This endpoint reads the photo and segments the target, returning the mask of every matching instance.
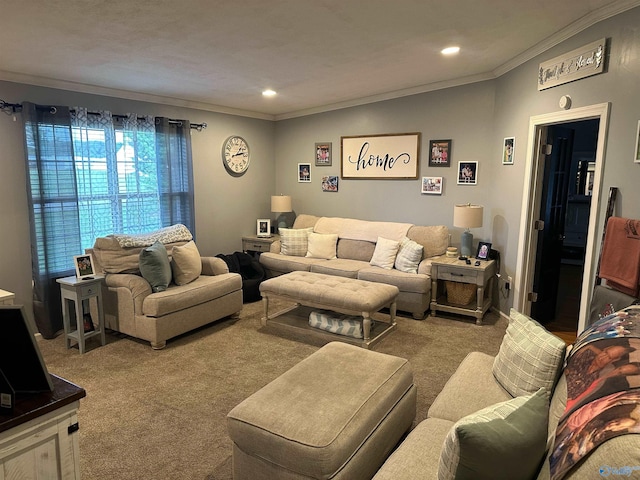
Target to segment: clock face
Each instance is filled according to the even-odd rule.
[[[224,142],[222,152],[223,162],[227,170],[234,175],[241,175],[248,169],[250,158],[250,154],[248,144],[242,137],[236,136],[231,136]]]

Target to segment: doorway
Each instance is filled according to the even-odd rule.
[[[608,121],[609,103],[601,104],[532,117],[530,120],[527,157],[525,169],[524,187],[517,262],[514,286],[514,308],[531,316],[534,297],[534,281],[537,260],[543,259],[543,253],[538,252],[539,242],[540,214],[543,207],[543,187],[548,186],[545,180],[545,168],[548,164],[546,144],[550,129],[588,120],[594,120],[598,122],[595,156],[592,162],[586,162],[590,182],[586,183],[591,189],[590,202],[587,208],[588,219],[582,264],[582,275],[580,288],[578,321],[576,332],[584,329],[596,271],[598,245],[595,234],[599,224],[601,184],[602,173],[604,168],[604,154]],[[567,218],[568,205],[563,203],[564,209],[556,223],[564,229]],[[562,266],[562,255],[569,256],[570,251],[560,252],[560,266]],[[555,289],[556,301],[558,285]],[[561,171],[565,171],[566,163]],[[559,251],[555,250],[556,258]]]

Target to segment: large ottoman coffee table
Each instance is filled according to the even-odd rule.
[[[416,389],[410,364],[407,360],[339,342],[330,342],[236,406],[227,416],[228,431],[233,443],[233,480],[321,479],[350,480],[371,479],[393,449],[412,425],[416,411]]]
[[[264,308],[263,325],[288,313],[299,305],[330,310],[346,314],[361,316],[363,339],[359,341],[361,347],[369,348],[396,328],[396,300],[400,290],[396,286],[331,275],[302,271],[296,271],[262,281],[260,287]],[[297,306],[269,315],[269,300],[275,297],[293,301]],[[389,316],[380,316],[375,319],[386,324],[386,328],[379,328],[375,336],[371,338],[372,315],[385,307],[389,307]],[[296,323],[278,322],[282,325],[306,328],[308,317]]]

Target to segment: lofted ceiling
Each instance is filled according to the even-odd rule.
[[[594,23],[639,5],[640,0],[304,0],[0,0],[0,80],[59,88],[270,119],[282,119],[493,78],[500,75]],[[459,56],[443,57],[439,50],[452,44],[462,47]],[[279,93],[268,99],[260,94],[267,87]]]

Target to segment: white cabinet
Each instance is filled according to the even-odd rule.
[[[0,416],[0,480],[80,480],[78,428],[77,412],[79,407],[79,398],[85,395],[84,390],[52,375],[56,389],[52,392],[27,397],[16,402],[16,414]],[[64,398],[58,398],[60,385]],[[58,380],[67,384],[63,386]],[[40,414],[41,410],[47,413]]]

